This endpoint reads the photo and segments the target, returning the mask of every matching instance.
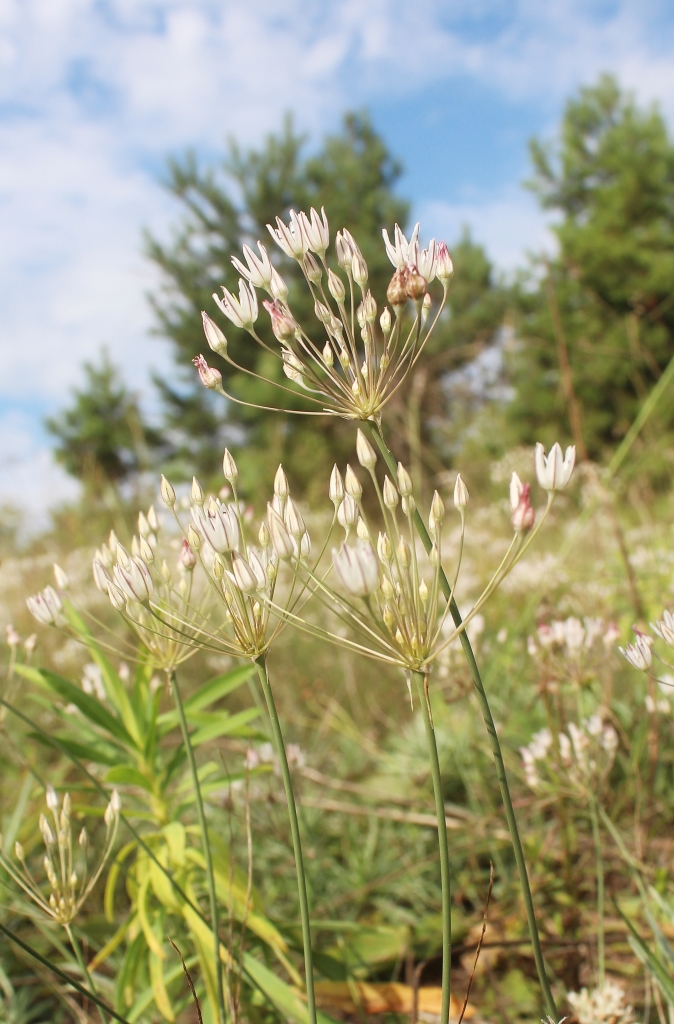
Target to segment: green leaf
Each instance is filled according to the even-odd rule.
[[[73,704],[91,721],[123,743],[128,746],[135,747],[134,742],[122,722],[116,716],[112,714],[95,698],[87,694],[77,686],[65,679],[47,670],[41,669],[34,681],[38,682],[59,695],[63,699]]]
[[[194,724],[196,717],[193,713],[202,710],[232,692],[239,687],[251,676],[253,669],[251,665],[244,665],[208,681],[184,701],[184,708],[189,724]],[[172,710],[159,716],[158,722],[163,734],[175,728],[179,725],[178,711]]]
[[[96,747],[91,746],[71,740],[61,735],[55,737],[58,743],[54,742],[52,738],[32,731],[28,736],[40,743],[53,749],[59,750],[62,746],[71,754],[81,760],[85,760],[106,765],[118,764],[125,754],[119,749],[99,741]]]
[[[260,712],[258,708],[250,708],[231,716],[226,712],[208,715],[210,722],[195,731],[191,738],[193,747],[196,747],[210,740],[216,739],[224,735],[247,735],[249,731],[246,727],[248,722],[259,716]]]
[[[129,765],[120,765],[112,767],[106,774],[105,780],[111,783],[136,786],[143,789],[150,794],[154,794],[154,790],[151,782],[137,769]]]

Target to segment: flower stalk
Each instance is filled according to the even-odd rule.
[[[259,655],[254,661],[267,706],[270,720],[275,751],[278,758],[286,796],[296,868],[305,965],[307,1004],[310,1024],[316,1024],[317,1018],[314,988],[313,963],[308,898],[298,818],[291,776],[281,727],[269,679],[264,655]]]
[[[464,628],[459,635],[464,654],[466,658],[491,747],[498,781],[517,866],[536,967],[544,998],[547,1012],[555,1022],[559,1017],[548,979],[540,940],[526,864],[509,787],[503,756],[495,724],[485,689],[469,638]],[[392,474],[396,472],[397,464],[385,440],[380,427],[370,425],[370,433]],[[457,629],[462,625],[462,617],[452,593],[452,589],[444,571],[440,568],[440,586],[450,605],[450,613]],[[413,514],[414,526],[427,552],[431,552],[432,542],[422,518],[416,509]]]
[[[451,984],[451,886],[448,841],[442,784],[438,752],[428,692],[428,676],[420,672],[411,672],[417,688],[424,723],[433,787],[437,821],[441,879],[442,945],[443,949],[442,970],[442,998],[440,1024],[448,1024],[450,1008]]]
[[[194,791],[205,859],[212,933],[213,939],[219,1015],[219,1024],[226,1024],[227,1019],[225,1005],[220,949],[218,914],[212,856],[203,802],[196,763],[175,671],[172,671],[169,676],[180,723],[184,746],[190,769]]]

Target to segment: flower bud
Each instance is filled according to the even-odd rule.
[[[283,470],[282,465],[279,465],[274,478],[274,494],[283,502],[287,499],[289,492],[289,487],[287,478]]]
[[[88,834],[85,827],[83,827],[80,833],[78,838],[78,842],[81,848],[85,851],[89,846],[89,841]]]
[[[345,476],[345,488],[347,495],[349,495],[357,502],[361,500],[362,496],[362,487],[357,477],[349,465],[347,465]]]
[[[45,795],[48,808],[52,811],[57,811],[59,807],[59,802],[54,786],[48,783],[46,787],[46,793]]]
[[[325,325],[329,324],[332,318],[332,315],[328,307],[318,300],[316,300],[314,306],[314,311],[317,318]]]
[[[202,319],[203,327],[207,342],[212,351],[224,357],[227,352],[227,340],[224,334],[221,330],[205,311],[202,311]]]
[[[189,572],[193,570],[197,563],[197,558],[195,553],[186,539],[183,539],[181,547],[181,551],[179,559],[179,564],[184,570]]]
[[[368,270],[367,265],[360,251],[356,251],[353,256],[351,263],[351,270],[354,282],[359,285],[362,291],[368,279]]]
[[[201,537],[191,524],[189,524],[187,530],[187,539],[190,547],[194,552],[198,553],[201,548]]]
[[[423,328],[428,318],[430,311],[432,303],[431,297],[428,291],[424,296],[422,304],[421,317],[421,324]]]
[[[516,532],[523,532],[529,530],[533,526],[535,517],[535,512],[530,503],[530,484],[522,484],[517,505],[513,510],[511,519],[513,527]]]
[[[213,574],[216,580],[220,580],[223,579],[225,571],[224,565],[221,556],[218,554],[216,554],[213,561],[213,566],[212,568]]]
[[[411,495],[413,490],[411,478],[410,478],[409,474],[402,464],[399,461],[397,472],[397,479],[398,491],[402,497],[407,497]]]
[[[344,303],[346,292],[341,278],[331,270],[328,270],[328,288],[333,299],[340,305]]]
[[[386,507],[392,510],[397,506],[399,495],[397,490],[388,476],[386,476],[383,485],[383,500]]]
[[[54,563],[53,568],[56,585],[60,590],[67,590],[69,587],[69,578],[65,572],[58,564]]]
[[[406,271],[403,269],[396,270],[387,288],[387,300],[396,311],[400,309],[406,305],[408,298],[406,283]]]
[[[443,520],[445,513],[445,506],[437,490],[434,493],[431,505],[431,514],[436,522],[441,523]]]
[[[191,487],[191,500],[199,507],[203,506],[204,502],[204,492],[196,477],[193,477],[193,481]]]
[[[223,458],[223,473],[226,480],[232,485],[238,477],[238,471],[235,462],[228,449],[226,449]]]
[[[159,527],[159,522],[156,511],[153,505],[151,505],[147,513],[147,520],[150,527],[152,531],[157,531]],[[152,543],[151,538],[147,538],[151,541],[149,542]]]
[[[405,540],[401,537],[396,549],[399,563],[402,568],[408,568],[411,562],[411,551]]]
[[[322,351],[323,360],[327,367],[332,367],[333,365],[334,359],[332,347],[329,341],[327,341]]]
[[[416,503],[414,497],[411,495],[402,497],[401,506],[403,513],[407,516],[413,514],[416,509]]]
[[[390,311],[386,306],[380,317],[380,326],[383,334],[386,338],[390,333],[392,325],[392,319]]]
[[[201,382],[205,387],[211,390],[221,389],[222,379],[222,375],[217,369],[209,367],[202,354],[192,360],[193,363],[197,368]]]
[[[376,454],[372,446],[367,439],[361,429],[357,430],[357,441],[356,448],[358,460],[363,467],[369,470],[375,466],[377,459]]]
[[[369,288],[364,297],[362,304],[363,315],[366,322],[372,324],[373,324],[376,319],[377,313],[377,304]]]
[[[418,589],[419,596],[421,603],[425,606],[428,600],[429,594],[428,588],[423,578]]]
[[[341,473],[335,463],[331,474],[329,486],[329,496],[336,509],[344,498],[344,488]]]
[[[322,271],[320,265],[311,252],[306,252],[302,260],[302,266],[307,279],[313,284],[318,284],[322,277]]]
[[[409,298],[416,302],[421,301],[425,296],[427,289],[427,280],[413,267],[407,271],[406,280],[406,291]]]
[[[254,593],[257,588],[257,581],[256,577],[245,558],[234,551],[232,561],[232,568],[237,587],[245,594],[249,594]]]
[[[268,524],[272,545],[276,554],[280,560],[292,558],[295,550],[292,539],[280,515],[279,515],[269,503],[267,507],[268,515]]]
[[[284,303],[286,302],[289,294],[289,289],[285,282],[274,266],[272,268],[270,286],[270,292],[274,300],[278,300]]]
[[[461,511],[467,507],[469,500],[468,490],[459,472],[456,479],[454,491],[454,504],[457,509]]]
[[[348,534],[349,530],[356,524],[358,517],[358,509],[355,499],[348,493],[346,493],[343,500],[339,506],[337,515],[338,521]]]
[[[16,841],[14,849],[15,849],[15,855],[17,859],[22,863],[25,859],[25,853],[23,848],[20,842]]]
[[[148,564],[152,564],[154,561],[154,551],[148,540],[146,538],[142,537],[139,543],[139,556]]]
[[[267,527],[264,522],[260,526],[258,535],[258,539],[260,544],[263,549],[265,549],[269,546],[270,542],[270,536]]]
[[[393,553],[391,543],[387,534],[380,532],[378,537],[377,548],[379,556],[382,562],[388,564],[392,561]],[[384,594],[388,597],[393,596],[393,591],[390,595]]]
[[[360,516],[357,521],[356,532],[359,539],[366,541],[369,540],[369,531],[367,526],[364,520]]]
[[[176,498],[176,494],[173,487],[163,474],[161,480],[161,497],[163,501],[169,508],[173,508],[175,506]]]
[[[446,289],[448,283],[454,272],[453,264],[445,242],[441,241],[438,246],[436,252],[436,276]]]
[[[288,497],[284,511],[284,522],[289,533],[293,537],[297,540],[302,536],[306,528],[300,513],[292,498]]]
[[[124,594],[118,586],[114,582],[110,581],[108,584],[107,591],[110,602],[114,609],[118,611],[123,611],[126,606],[126,602]]]

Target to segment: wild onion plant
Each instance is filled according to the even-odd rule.
[[[222,313],[279,361],[286,376],[316,408],[302,415],[329,414],[365,423],[393,479],[399,470],[382,432],[382,414],[387,402],[400,388],[428,342],[445,304],[453,267],[445,242],[431,241],[426,249],[419,249],[419,224],[408,241],[396,224],[393,244],[384,230],[384,245],[395,271],[387,290],[388,305],[381,312],[368,285],[368,268],[358,244],[348,230],[338,231],[335,240],[336,267],[328,264],[330,234],[327,216],[312,209],[308,215],[291,211],[289,225],[277,217],[276,226],[268,225],[270,235],[285,255],[298,261],[314,303],[314,314],[325,335],[324,343],[313,340],[316,328],[300,325],[289,304],[289,291],[262,242],[257,243],[258,254],[245,245],[242,261],[235,257],[233,263],[240,274],[238,298],[222,286],[222,296],[213,296]],[[437,555],[436,598],[442,593],[469,665],[492,749],[507,820],[512,837],[535,959],[548,1014],[556,1020],[557,1012],[545,968],[527,872],[500,745],[488,699],[449,579]],[[536,473],[550,504],[556,492],[567,486],[576,460],[574,447],[563,453],[556,443],[547,458],[541,445],[536,448]],[[209,347],[239,372],[252,373],[232,360],[224,332],[206,312],[202,312],[204,331]],[[195,361],[203,385],[236,402],[241,402],[224,388],[222,374],[200,355]],[[529,501],[529,485],[521,485],[513,512],[519,532],[532,527],[534,514]],[[260,312],[256,288],[270,296],[262,303],[280,348],[271,348],[260,338],[255,326]],[[405,514],[430,556],[435,542],[412,501]],[[445,956],[442,1024],[446,1024],[449,1011],[449,923],[445,923]],[[362,571],[364,558],[347,554],[340,559],[345,571]],[[435,306],[430,287],[437,278],[442,292]],[[421,613],[419,594],[413,595],[416,619]],[[415,642],[420,651],[425,642],[417,630]],[[288,387],[269,379],[268,383],[287,391]],[[423,670],[423,658],[411,671]],[[368,440],[361,434],[360,447]],[[405,642],[412,651],[411,637]]]

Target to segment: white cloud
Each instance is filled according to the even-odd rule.
[[[248,145],[276,127],[285,110],[296,110],[301,126],[317,134],[332,126],[341,110],[385,96],[402,95],[436,83],[442,90],[467,77],[518,101],[523,98],[543,105],[552,120],[568,91],[605,69],[614,70],[644,98],[659,98],[674,119],[674,65],[670,62],[672,29],[664,2],[623,0],[612,5],[584,0],[481,1],[468,6],[461,0],[367,0],[191,0],[0,0],[0,323],[0,402],[33,401],[50,408],[62,404],[68,387],[78,379],[80,363],[105,343],[135,387],[147,379],[148,366],[169,368],[167,348],[147,337],[151,317],[144,297],[155,278],[139,252],[142,225],[162,232],[175,214],[169,200],[156,185],[155,174],[165,154],[191,145],[213,152],[230,133]],[[449,235],[466,219],[500,265],[514,266],[525,247],[538,247],[545,239],[544,223],[532,202],[507,181],[498,193],[466,204],[446,195],[424,200],[424,217],[431,231]],[[0,479],[0,501],[23,473],[15,462]]]

